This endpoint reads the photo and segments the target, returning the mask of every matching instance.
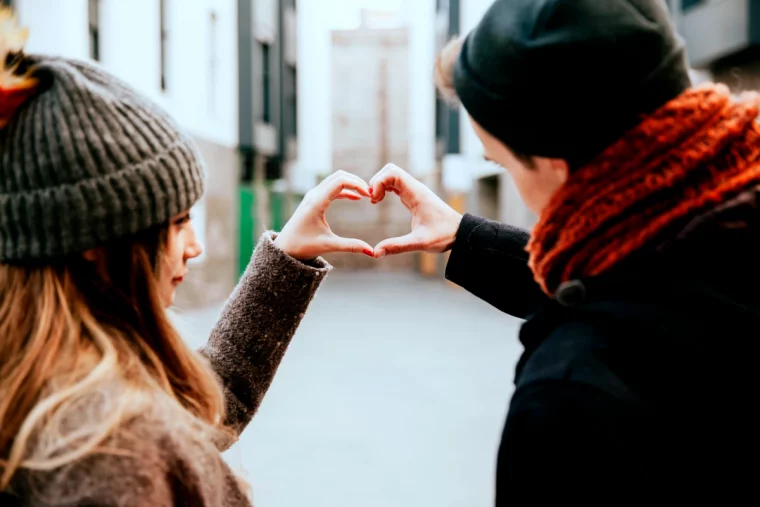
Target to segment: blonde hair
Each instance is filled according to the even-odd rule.
[[[459,105],[459,99],[454,84],[454,67],[463,47],[463,39],[455,35],[445,46],[441,51],[436,59],[434,70],[434,83],[439,93],[445,101],[454,106]]]
[[[129,418],[142,413],[161,399],[162,410],[176,410],[175,422],[209,443],[208,435],[226,432],[222,427],[224,404],[221,388],[211,370],[200,356],[188,348],[170,323],[158,295],[155,273],[166,237],[166,227],[159,227],[116,242],[102,249],[96,263],[78,257],[34,266],[0,265],[0,490],[7,488],[19,470],[48,471],[72,463],[96,452],[129,453],[128,449],[107,449],[110,439],[123,430]],[[198,428],[209,429],[207,434],[199,434]]]

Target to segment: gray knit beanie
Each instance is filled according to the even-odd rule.
[[[161,109],[122,82],[93,65],[61,58],[26,56],[24,64],[30,66],[39,82],[38,90],[18,107],[0,133],[0,261],[7,263],[42,261],[81,252],[108,242],[169,221],[173,216],[190,209],[203,193],[204,173],[200,156],[193,144]]]

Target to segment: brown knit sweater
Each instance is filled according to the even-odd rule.
[[[111,454],[94,454],[75,463],[47,473],[22,476],[19,499],[0,494],[0,505],[19,505],[39,507],[107,506],[130,507],[160,507],[177,506],[228,507],[251,506],[248,496],[220,454],[232,441],[217,446],[198,444],[198,439],[183,436],[179,425],[173,425],[173,415],[161,410],[157,399],[157,409],[129,422],[127,447],[136,450],[133,456],[115,456]],[[332,267],[320,258],[308,265],[288,256],[273,245],[274,234],[266,233],[260,242],[245,273],[229,299],[207,343],[201,351],[210,361],[214,369],[223,381],[228,423],[239,433],[245,428],[259,407],[289,344],[313,296]],[[122,448],[126,442],[122,440],[117,445]]]

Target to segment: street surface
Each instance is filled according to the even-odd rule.
[[[489,507],[493,505],[493,479],[498,441],[511,394],[514,367],[523,349],[516,337],[520,322],[502,314],[465,291],[440,280],[428,280],[415,275],[335,272],[328,277],[311,306],[258,413],[238,444],[225,454],[231,465],[253,485],[255,507]],[[203,343],[221,308],[178,315],[177,324],[187,341],[196,347]]]

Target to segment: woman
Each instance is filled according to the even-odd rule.
[[[89,65],[64,59],[25,56],[22,52],[25,33],[17,29],[9,11],[0,11],[0,48],[5,64],[0,75],[0,278],[0,486],[2,505],[237,506],[250,505],[246,489],[222,460],[220,452],[230,446],[254,415],[313,295],[331,267],[317,256],[334,251],[374,253],[364,242],[335,237],[323,219],[331,200],[369,197],[368,185],[357,177],[338,172],[309,193],[281,234],[265,233],[201,354],[190,352],[164,314],[187,271],[187,261],[202,252],[187,213],[203,192],[203,171],[194,147],[163,112],[107,73]]]

